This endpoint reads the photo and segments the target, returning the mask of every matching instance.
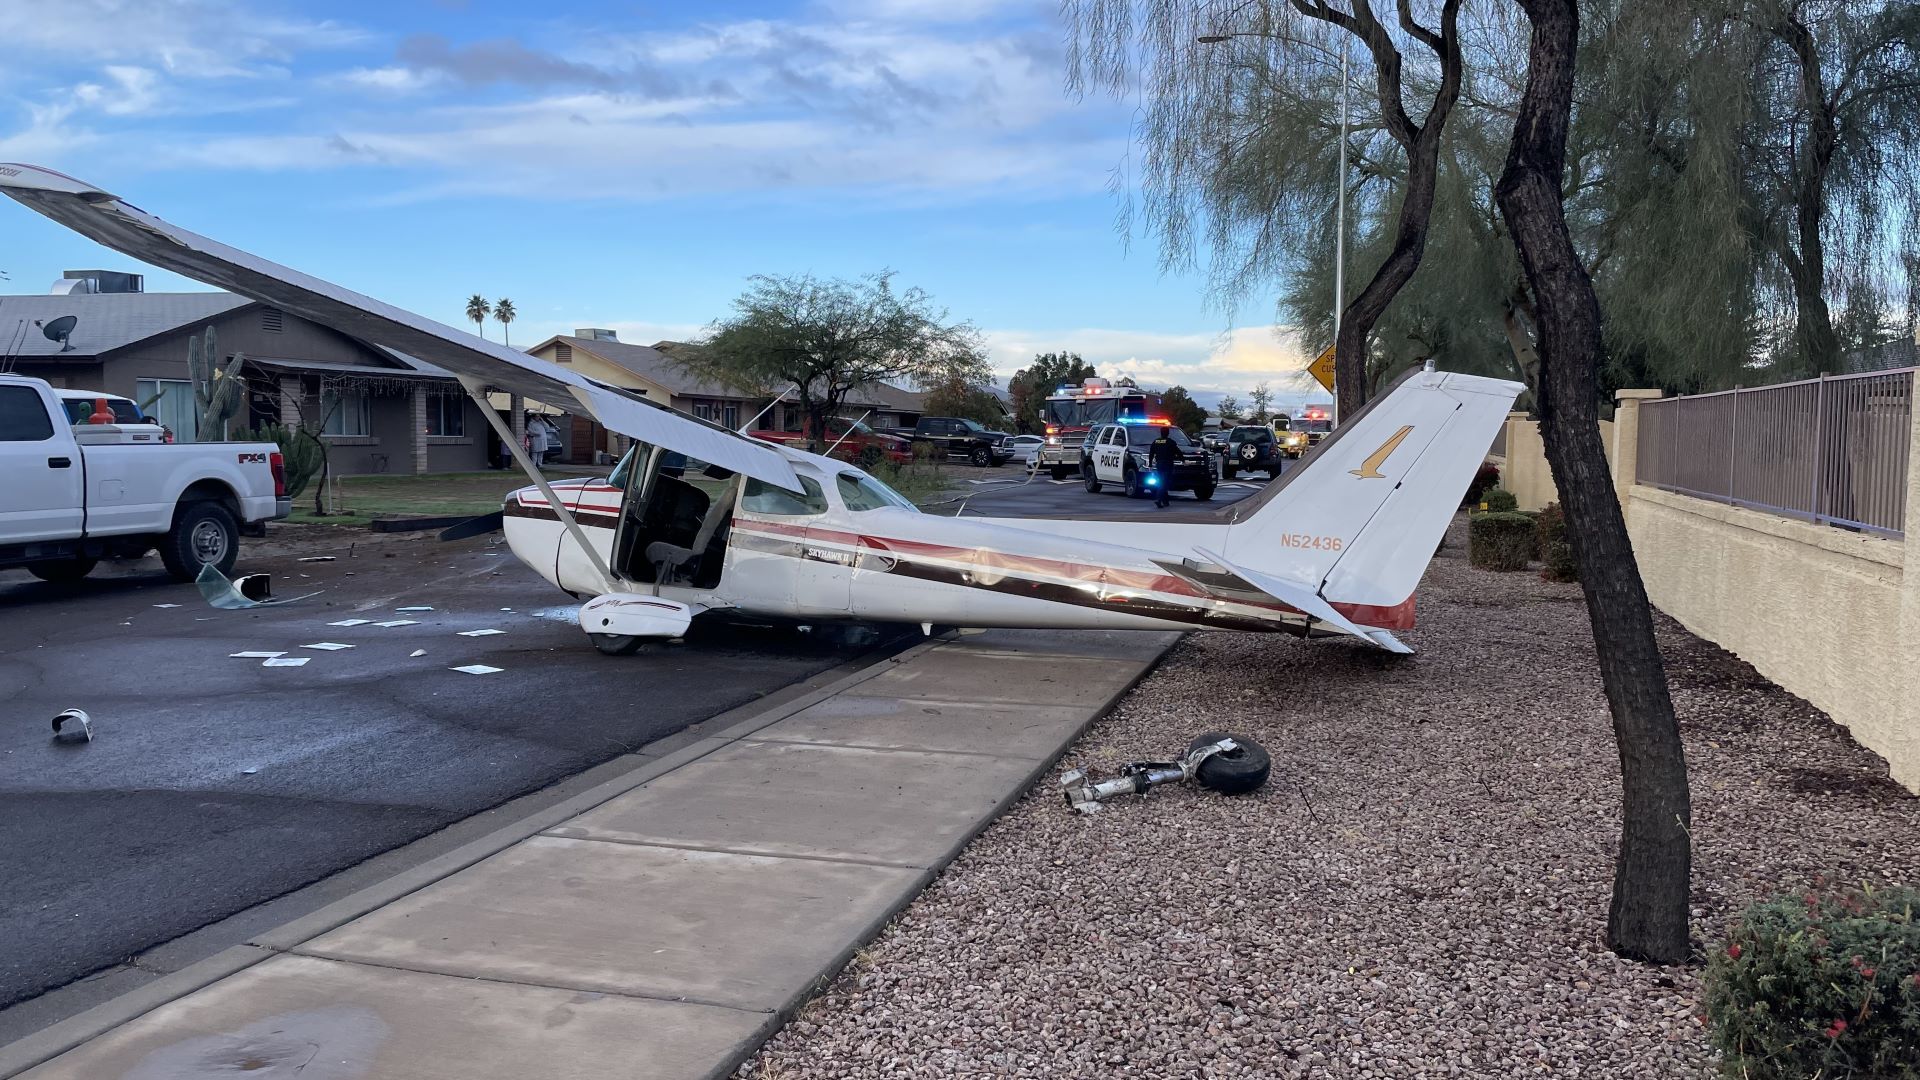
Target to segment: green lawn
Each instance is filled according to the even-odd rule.
[[[370,475],[343,477],[338,481],[342,513],[320,516],[314,514],[314,491],[311,486],[298,497],[288,521],[301,523],[364,526],[379,517],[432,516],[477,516],[498,510],[506,493],[527,485],[524,475],[517,470],[417,475]],[[901,467],[882,465],[871,471],[912,501],[925,505],[947,493],[952,480],[944,466],[934,463],[920,462]],[[575,478],[595,471],[584,466],[565,470],[546,469],[545,474],[551,480]]]
[[[370,475],[343,477],[338,481],[342,514],[320,516],[314,514],[314,491],[311,486],[295,500],[296,506],[288,521],[343,525],[365,525],[374,518],[396,516],[476,516],[498,510],[506,493],[527,485],[526,476],[517,470],[415,475]],[[577,467],[568,471],[545,470],[549,480],[574,478],[594,472],[588,467]]]

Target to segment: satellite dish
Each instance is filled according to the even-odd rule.
[[[77,316],[68,315],[51,320],[42,326],[43,334],[47,339],[61,344],[60,352],[73,351],[69,339],[77,324]]]

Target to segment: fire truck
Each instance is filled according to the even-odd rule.
[[[1326,409],[1320,406],[1310,406],[1303,409],[1298,415],[1290,417],[1284,414],[1274,415],[1270,423],[1283,452],[1289,457],[1298,458],[1322,441],[1332,431],[1332,421]]]
[[[1143,419],[1164,414],[1161,395],[1140,390],[1131,380],[1124,377],[1116,381],[1096,377],[1086,379],[1080,386],[1064,385],[1046,399],[1044,411],[1044,442],[1032,458],[1034,470],[1047,470],[1053,479],[1065,479],[1079,474],[1082,447],[1089,432],[1102,423],[1116,422],[1126,418]]]

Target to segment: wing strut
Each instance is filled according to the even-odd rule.
[[[463,374],[457,376],[459,382],[479,407],[481,412],[521,469],[538,488],[572,537],[588,558],[601,580],[603,593],[621,592],[607,565],[597,550],[589,542],[574,516],[556,494],[543,474],[526,454],[525,450],[513,437],[510,429],[487,400],[483,384],[473,377]]]

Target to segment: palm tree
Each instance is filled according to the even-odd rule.
[[[508,336],[508,327],[517,315],[513,302],[509,299],[503,298],[493,303],[493,317],[501,324],[503,332],[503,341],[510,346],[510,340]]]
[[[466,314],[469,320],[475,322],[478,333],[484,338],[484,321],[492,311],[491,304],[480,295],[476,293],[471,296],[466,304]]]

